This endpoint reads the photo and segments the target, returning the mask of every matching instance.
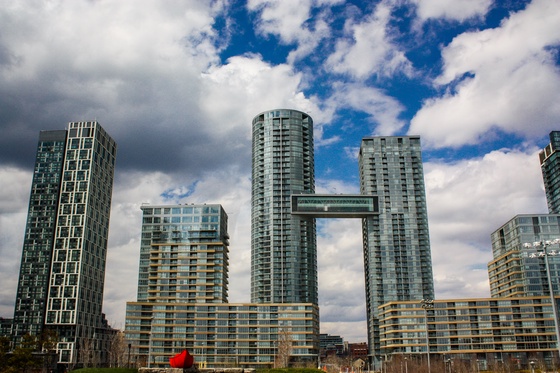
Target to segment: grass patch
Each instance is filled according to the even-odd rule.
[[[81,368],[83,369],[72,370],[71,373],[137,373],[138,371],[137,369],[127,368]]]
[[[324,371],[318,369],[312,368],[272,368],[274,369],[269,369],[257,370],[257,373],[324,373]]]

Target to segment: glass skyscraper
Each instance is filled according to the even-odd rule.
[[[552,131],[550,134],[550,144],[545,147],[540,153],[539,156],[546,195],[549,212],[551,214],[560,214],[560,166],[560,131]]]
[[[38,336],[46,329],[57,333],[59,340],[57,347],[60,362],[74,362],[81,361],[85,346],[100,347],[109,329],[102,313],[102,305],[109,222],[116,152],[116,143],[97,122],[71,122],[67,131],[44,131],[40,133],[31,191],[14,315],[13,335],[16,343],[27,333]]]
[[[370,354],[378,356],[380,349],[378,311],[378,306],[388,302],[428,299],[433,299],[434,293],[432,265],[425,191],[420,140],[419,136],[404,136],[400,137],[367,137],[362,140],[359,156],[361,194],[378,196],[379,204],[379,214],[363,219],[363,250],[365,269],[366,305]]]
[[[259,114],[252,120],[252,174],[251,301],[255,303],[318,303],[316,235],[315,221],[313,217],[291,215],[291,194],[314,194],[314,169],[313,124],[311,117],[301,111],[281,109],[268,111]]]
[[[22,253],[14,316],[13,334],[19,339],[25,334],[40,335],[43,329],[49,285],[51,260],[58,210],[57,210],[60,188],[66,140],[66,130],[40,132],[28,210],[27,220]]]

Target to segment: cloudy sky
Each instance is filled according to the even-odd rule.
[[[358,193],[357,152],[362,136],[420,134],[422,139],[436,294],[439,299],[489,296],[487,263],[491,258],[489,234],[517,214],[547,212],[537,152],[548,143],[549,131],[560,129],[560,0],[387,0],[375,1],[307,0],[146,0],[0,1],[0,316],[12,317],[33,164],[40,129],[64,129],[69,121],[98,120],[119,145],[110,232],[104,308],[111,325],[124,328],[125,302],[136,300],[141,203],[222,203],[230,217],[230,302],[249,302],[251,119],[260,112],[277,108],[294,108],[310,113],[315,123],[317,193]],[[339,334],[351,342],[366,341],[364,287],[359,220],[320,220],[319,225],[319,278],[322,333]]]

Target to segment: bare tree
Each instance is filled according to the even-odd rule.
[[[126,354],[127,350],[127,344],[125,338],[124,332],[120,331],[110,336],[109,344],[109,352],[108,350],[109,358],[109,363],[110,367],[124,367],[127,362],[127,358]]]
[[[100,363],[100,354],[95,343],[93,339],[89,338],[83,338],[82,340],[80,352],[81,357],[81,361],[84,368],[93,367],[98,367]]]
[[[277,344],[277,351],[275,359],[275,365],[274,363],[275,368],[285,368],[289,366],[290,358],[293,349],[292,342],[292,337],[290,333],[287,329],[281,329],[278,335]]]
[[[341,371],[341,366],[342,368],[343,363],[342,359],[335,354],[329,354],[322,362],[323,366],[325,366],[328,373],[336,373]]]

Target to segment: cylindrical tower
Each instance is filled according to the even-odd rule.
[[[314,218],[291,216],[291,194],[314,193],[313,120],[308,114],[294,110],[279,109],[264,112],[253,118],[252,181],[252,212],[251,303],[318,303],[316,232]]]

